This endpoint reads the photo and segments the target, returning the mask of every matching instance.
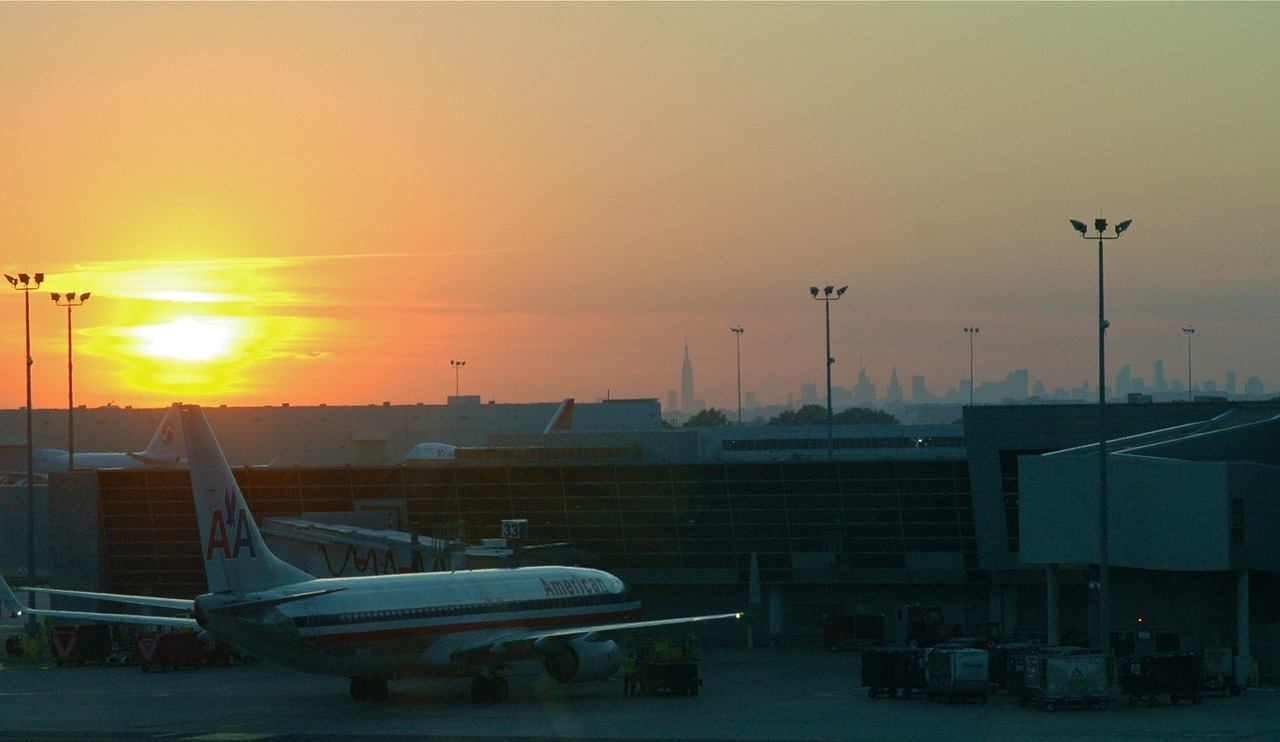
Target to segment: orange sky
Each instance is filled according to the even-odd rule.
[[[725,408],[734,406],[734,325],[742,325],[743,389],[776,403],[823,379],[823,318],[809,285],[850,285],[831,313],[836,385],[851,387],[861,366],[883,390],[894,367],[905,386],[918,373],[940,394],[969,375],[966,325],[978,325],[976,375],[980,383],[1021,367],[1052,388],[1096,384],[1097,244],[1080,241],[1066,219],[1134,218],[1134,229],[1107,249],[1108,375],[1127,363],[1150,380],[1152,360],[1164,359],[1167,377],[1185,378],[1186,338],[1179,328],[1194,324],[1195,380],[1258,376],[1275,391],[1280,177],[1277,4],[469,3],[0,3],[0,264],[7,273],[44,271],[47,283],[31,300],[36,407],[66,405],[66,317],[45,291],[92,291],[91,301],[73,312],[76,402],[84,405],[441,403],[455,388],[450,359],[465,359],[460,390],[502,402],[659,396],[676,387],[687,337],[702,399]],[[0,303],[0,406],[24,405],[21,296]]]

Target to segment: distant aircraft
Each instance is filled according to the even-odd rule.
[[[181,465],[183,449],[178,418],[179,403],[175,403],[169,408],[145,450],[133,453],[119,452],[75,452],[74,465],[79,469],[121,468],[130,469],[153,467],[176,467]],[[71,457],[67,450],[42,448],[33,450],[33,470],[38,473],[46,474],[53,471],[67,471]]]
[[[406,454],[400,463],[411,466],[428,464],[437,461],[449,461],[455,459],[457,447],[449,444],[434,442],[423,442],[417,444]],[[546,434],[556,431],[566,431],[571,428],[574,405],[574,398],[566,398],[559,406],[541,433]]]
[[[552,566],[317,579],[279,559],[267,549],[201,407],[183,404],[181,414],[209,592],[189,601],[59,590],[55,593],[194,611],[195,618],[168,617],[163,624],[201,628],[245,652],[307,672],[350,677],[350,696],[357,701],[386,700],[389,679],[413,676],[472,676],[471,699],[502,701],[509,692],[501,672],[509,662],[540,659],[551,676],[561,682],[597,681],[612,677],[622,662],[622,651],[612,637],[617,633],[644,628],[741,617],[736,613],[658,620],[638,620],[642,605],[617,576],[595,569]],[[0,604],[36,615],[145,624],[162,623],[152,616],[27,609],[0,578]]]

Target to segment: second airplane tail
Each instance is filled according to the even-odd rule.
[[[182,405],[181,410],[181,433],[186,446],[204,561],[210,592],[248,593],[313,580],[312,576],[280,560],[268,550],[243,498],[241,491],[201,408],[196,405]]]

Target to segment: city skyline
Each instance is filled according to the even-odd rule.
[[[883,389],[895,368],[906,397],[917,375],[942,390],[969,376],[969,340],[979,380],[1021,368],[1053,390],[1097,383],[1097,252],[1067,220],[1134,220],[1124,237],[1105,246],[1108,374],[1163,358],[1171,379],[1191,351],[1195,379],[1259,378],[1269,390],[1280,386],[1272,333],[1280,323],[1275,235],[1280,233],[1280,148],[1276,147],[1279,3],[334,3],[0,3],[0,271],[46,276],[30,307],[34,406],[58,407],[68,400],[67,318],[47,294],[92,292],[93,300],[74,312],[74,398],[82,406],[437,403],[456,393],[501,402],[665,396],[684,341],[694,350],[701,397],[717,408],[736,409],[735,327],[740,327],[742,389],[772,401],[824,380],[824,316],[809,287],[849,286],[829,307],[833,384],[855,386],[861,369]],[[0,304],[0,408],[26,404],[23,296],[11,290]]]
[[[970,379],[962,378],[953,386],[940,389],[922,375],[901,374],[895,366],[885,384],[878,384],[862,367],[850,385],[833,381],[833,403],[837,410],[853,407],[887,407],[895,403],[916,404],[968,404],[970,397]],[[978,379],[973,392],[974,404],[988,404],[1036,399],[1052,402],[1064,401],[1097,402],[1096,379],[1084,379],[1077,386],[1048,388],[1024,368],[1009,370],[1003,379]],[[1155,359],[1149,363],[1150,377],[1135,374],[1131,363],[1122,364],[1108,380],[1108,398],[1124,401],[1130,393],[1161,398],[1165,401],[1174,401],[1189,392],[1185,378],[1164,374],[1164,359]],[[676,412],[685,417],[714,407],[729,416],[736,408],[708,403],[700,383],[686,343],[680,374],[680,390],[668,389],[664,399],[664,413]],[[1207,396],[1264,398],[1277,392],[1267,390],[1258,376],[1240,379],[1234,370],[1227,370],[1222,380],[1205,378],[1193,379],[1192,393]],[[744,410],[795,408],[807,405],[826,405],[823,382],[816,380],[804,383],[784,400],[762,398],[753,390],[744,387]],[[906,376],[908,383],[902,384],[901,376]]]

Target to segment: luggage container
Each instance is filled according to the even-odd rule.
[[[103,662],[111,654],[112,642],[110,627],[106,624],[88,624],[77,626],[59,626],[54,628],[51,640],[51,647],[58,667],[66,663],[70,663],[82,666],[89,662]]]
[[[990,693],[989,666],[989,653],[984,649],[940,646],[930,649],[926,658],[927,697],[931,700],[945,698],[949,703],[958,700],[975,699],[985,704]]]
[[[703,684],[697,668],[701,658],[697,638],[691,635],[682,640],[660,639],[641,637],[637,651],[637,682],[639,691],[644,695],[674,694],[695,696]]]
[[[927,689],[925,666],[926,649],[915,647],[895,647],[873,646],[862,650],[862,684],[868,688],[868,697],[874,698],[880,695],[895,697],[901,691],[903,698],[910,698],[914,692]]]
[[[1024,686],[1018,702],[1023,705],[1035,703],[1052,712],[1064,704],[1077,704],[1089,708],[1106,708],[1110,702],[1110,665],[1106,657],[1098,653],[1085,653],[1070,650],[1061,652],[1025,656]]]
[[[1220,692],[1225,696],[1238,696],[1244,688],[1236,681],[1235,666],[1235,658],[1233,650],[1228,647],[1207,647],[1202,650],[1204,661],[1204,691],[1209,692]]]
[[[1038,642],[1007,642],[993,644],[988,647],[990,682],[994,690],[1005,690],[1011,693],[1019,693],[1024,685],[1025,656],[1039,653],[1046,647]]]
[[[1125,660],[1125,671],[1122,675],[1122,691],[1129,696],[1129,706],[1136,706],[1139,702],[1146,701],[1152,706],[1159,705],[1158,695],[1168,694],[1171,704],[1177,705],[1182,699],[1200,703],[1200,694],[1204,689],[1204,656],[1198,652],[1161,652],[1152,654],[1131,656]]]
[[[206,649],[205,643],[194,633],[183,631],[164,633],[156,635],[141,634],[138,641],[142,672],[147,672],[154,666],[162,670],[175,669],[182,667],[200,668]]]

